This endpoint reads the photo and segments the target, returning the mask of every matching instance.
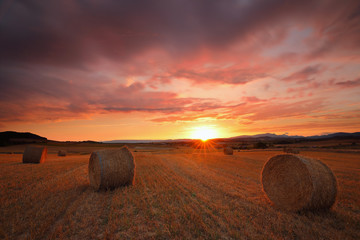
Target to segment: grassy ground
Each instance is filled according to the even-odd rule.
[[[89,186],[87,167],[89,155],[71,155],[64,158],[49,153],[47,162],[38,165],[21,163],[22,154],[0,154],[0,239],[191,239],[195,238],[202,239],[360,239],[360,163],[359,154],[338,153],[304,152],[304,155],[317,158],[326,163],[334,172],[338,180],[339,192],[336,204],[331,211],[318,213],[291,213],[276,209],[269,203],[261,189],[260,172],[266,160],[279,152],[264,151],[248,152],[235,152],[233,156],[225,156],[220,151],[203,154],[197,152],[183,153],[179,150],[159,151],[152,152],[134,152],[136,160],[136,178],[134,186],[119,188],[113,191],[94,192]]]

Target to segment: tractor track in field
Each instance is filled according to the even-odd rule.
[[[227,219],[227,215],[231,213],[235,209],[239,211],[242,210],[256,209],[256,211],[262,211],[269,208],[266,206],[262,206],[250,199],[244,198],[243,194],[241,194],[236,186],[234,187],[229,183],[223,182],[225,178],[217,172],[215,174],[206,168],[201,170],[195,167],[198,164],[188,162],[187,157],[182,156],[178,159],[171,161],[167,161],[165,156],[162,161],[173,173],[170,175],[174,176],[178,175],[182,180],[174,181],[174,184],[185,192],[184,196],[190,196],[194,194],[197,196],[191,199],[197,202],[197,207],[206,212],[208,217],[218,221],[224,234],[227,232],[223,229],[235,229],[242,225],[237,219],[228,219],[228,221],[223,221],[223,219]],[[252,217],[245,214],[244,218],[250,218]],[[256,230],[258,234],[261,234],[261,230]],[[190,190],[190,186],[194,187]],[[263,199],[263,196],[258,198]]]
[[[35,187],[18,199],[17,202],[21,202],[26,204],[20,204],[25,208],[20,212],[24,212],[28,211],[32,212],[34,207],[38,206],[37,201],[41,201],[47,203],[48,200],[53,198],[53,193],[56,194],[60,191],[61,196],[64,197],[64,201],[60,202],[62,203],[66,202],[65,206],[62,207],[65,208],[56,214],[60,216],[54,216],[54,220],[50,222],[53,223],[60,219],[63,213],[65,213],[70,204],[75,201],[80,196],[87,188],[86,184],[80,185],[74,185],[72,189],[61,185],[68,180],[68,182],[79,183],[75,180],[77,175],[78,177],[81,172],[85,172],[83,165],[71,169],[67,171],[57,175],[49,181],[44,181],[36,184]],[[29,229],[23,228],[24,229],[14,232],[15,236],[21,238],[28,234],[25,232]],[[62,191],[66,192],[70,192],[74,191],[74,197],[66,198],[67,195],[61,194]],[[39,207],[46,208],[46,204]],[[47,232],[46,228],[42,231]],[[39,237],[43,235],[41,232]]]
[[[85,185],[83,186],[81,186],[77,196],[75,196],[68,200],[68,204],[67,205],[56,217],[51,225],[53,226],[51,227],[45,231],[42,238],[40,239],[49,239],[49,236],[51,236],[51,238],[54,238],[54,235],[50,234],[53,233],[56,228],[64,222],[64,217],[70,208],[74,207],[78,201],[82,200],[83,196],[84,196],[85,192],[89,187]]]

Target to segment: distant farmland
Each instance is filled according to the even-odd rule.
[[[0,239],[166,239],[331,239],[360,239],[360,155],[356,153],[341,153],[305,152],[301,154],[323,160],[334,172],[338,181],[339,189],[337,201],[331,211],[316,213],[309,212],[292,213],[274,208],[265,197],[260,182],[260,173],[265,161],[280,151],[235,151],[233,155],[226,155],[220,150],[204,153],[187,149],[154,149],[150,151],[134,151],[136,163],[135,186],[119,188],[113,191],[105,191],[95,192],[90,188],[87,171],[89,154],[79,154],[92,150],[81,149],[80,153],[72,153],[65,157],[58,157],[55,150],[51,151],[46,162],[42,164],[22,164],[22,154],[0,154]]]

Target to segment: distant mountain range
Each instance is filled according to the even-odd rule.
[[[290,136],[285,134],[279,135],[271,133],[264,133],[266,134],[249,135],[244,135],[235,137],[227,138],[230,139],[239,139],[254,138],[258,138],[271,139],[271,138],[275,139],[284,138],[306,138],[303,136],[297,136],[299,135]]]
[[[169,139],[167,140],[118,140],[102,141],[104,143],[162,143],[179,142],[190,142],[195,140],[193,139]]]
[[[5,132],[0,132],[0,146],[16,144],[36,143],[38,143],[47,142],[47,138],[31,133],[27,132],[21,132],[7,131]]]
[[[360,139],[360,132],[350,133],[338,132],[324,135],[318,135],[305,137],[303,136],[290,136],[285,134],[281,135],[270,133],[261,134],[253,135],[245,135],[228,138],[219,138],[213,140],[215,141],[228,141],[252,141],[261,140],[265,141],[296,140],[307,140],[311,141],[331,139]],[[0,132],[0,145],[24,144],[31,143],[45,143],[51,141],[46,138],[32,133],[27,132],[23,133],[21,132],[8,131],[4,132]],[[170,139],[168,140],[118,140],[102,141],[102,143],[160,143],[183,142],[190,142],[195,140],[193,139]],[[88,142],[99,143],[94,141],[85,141]]]
[[[360,132],[350,133],[339,132],[330,134],[322,135],[309,136],[307,137],[295,135],[296,136],[290,136],[285,134],[281,135],[270,133],[261,134],[253,135],[245,135],[227,138],[218,138],[213,141],[235,141],[258,140],[284,140],[288,139],[309,140],[314,140],[337,139],[360,139]],[[119,140],[103,141],[103,143],[158,143],[163,142],[167,143],[172,142],[189,142],[194,140],[192,139],[170,139],[168,140]]]
[[[279,135],[268,133],[264,134],[252,135],[245,135],[227,138],[217,138],[213,140],[220,141],[232,141],[250,139],[271,139],[292,138],[305,138],[302,136],[297,136]],[[163,142],[167,143],[172,142],[190,142],[195,140],[193,139],[169,139],[167,140],[118,140],[102,141],[105,143],[158,143]]]
[[[307,137],[310,139],[327,139],[336,138],[341,139],[348,138],[360,138],[360,132],[351,133],[339,132],[338,133],[334,133],[325,135],[315,136]]]
[[[228,138],[232,140],[237,139],[246,139],[250,138],[257,139],[325,139],[340,138],[338,139],[347,138],[360,138],[360,132],[350,133],[340,132],[336,132],[338,133],[334,133],[322,135],[307,136],[307,137],[295,135],[293,136],[285,135],[287,134],[279,135],[270,133],[253,135],[246,135]]]

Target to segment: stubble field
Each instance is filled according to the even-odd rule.
[[[293,213],[274,208],[263,194],[260,179],[261,169],[268,158],[282,152],[276,151],[252,151],[234,152],[234,156],[226,156],[221,152],[214,151],[205,153],[175,149],[146,152],[134,151],[136,166],[135,185],[112,190],[96,192],[89,186],[88,167],[89,154],[85,155],[74,154],[64,157],[50,153],[45,164],[22,164],[22,154],[0,154],[0,239],[228,239],[360,239],[360,154],[348,153],[303,152],[302,155],[320,159],[332,169],[337,177],[339,190],[336,204],[330,211],[315,213],[311,212]]]

